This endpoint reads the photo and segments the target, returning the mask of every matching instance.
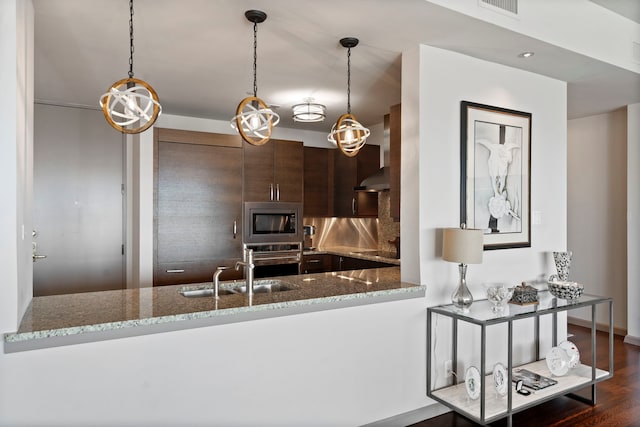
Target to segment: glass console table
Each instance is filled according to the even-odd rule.
[[[427,308],[427,396],[443,404],[473,421],[483,425],[508,417],[508,426],[512,426],[512,414],[534,406],[562,395],[568,395],[592,405],[596,403],[595,383],[613,377],[613,310],[612,298],[584,295],[574,302],[555,298],[546,291],[539,291],[539,304],[522,306],[509,303],[502,314],[493,313],[491,302],[485,300],[475,301],[466,313],[449,304]],[[558,313],[587,308],[591,310],[591,347],[589,365],[582,360],[563,376],[552,375],[540,350],[541,340],[540,335],[541,317],[551,317],[551,347],[558,345]],[[499,334],[504,335],[506,330],[506,385],[498,392],[494,383],[493,373],[494,365],[488,366],[487,343],[487,332],[490,326],[501,325]],[[436,336],[434,332],[434,318],[438,322],[439,317],[451,320],[451,358],[453,374],[451,378],[443,374],[442,366],[433,366],[436,352]],[[533,361],[514,366],[514,323],[533,318]],[[608,369],[598,369],[596,361],[596,307],[603,304],[608,305],[609,312],[608,339]],[[526,396],[516,392],[512,384],[513,368],[526,370],[555,380],[556,384],[532,392]],[[465,370],[458,371],[458,367],[465,362],[461,359],[471,360],[479,373],[479,393],[471,399],[465,383]],[[480,353],[473,353],[458,342],[461,325],[480,330]],[[590,397],[586,398],[573,392],[590,387]],[[444,376],[446,384],[436,384],[438,378]],[[478,385],[471,384],[472,389]]]

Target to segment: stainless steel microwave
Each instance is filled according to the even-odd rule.
[[[272,202],[245,202],[243,216],[244,225],[243,230],[243,243],[247,244],[258,243],[289,243],[302,242],[303,238],[302,215],[302,203]]]

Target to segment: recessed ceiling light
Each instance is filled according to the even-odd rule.
[[[534,56],[534,52],[528,51],[526,52],[520,53],[518,56],[522,58],[528,58]]]

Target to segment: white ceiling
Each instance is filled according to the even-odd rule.
[[[629,104],[640,102],[640,75],[483,22],[422,0],[249,0],[136,0],[134,20],[134,75],[149,82],[158,93],[164,113],[227,120],[231,118],[239,101],[252,91],[252,25],[243,17],[246,9],[260,9],[268,14],[267,20],[258,26],[258,97],[278,107],[283,126],[326,131],[346,109],[346,50],[339,45],[339,39],[346,36],[357,36],[361,43],[352,50],[352,112],[366,125],[379,124],[391,105],[400,102],[401,53],[420,44],[436,46],[567,81],[569,118],[601,113]],[[127,0],[35,0],[35,96],[38,101],[75,105],[96,106],[99,96],[115,81],[127,77],[129,49],[129,9]],[[293,124],[290,106],[310,96],[328,107],[327,121],[315,124]],[[525,61],[518,54],[529,49],[537,53]]]
[[[604,7],[618,14],[634,21],[640,24],[640,1],[636,0],[591,0],[591,1]]]

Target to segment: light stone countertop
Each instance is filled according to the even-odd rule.
[[[400,267],[388,267],[384,268],[323,273],[279,277],[291,290],[269,293],[256,293],[251,300],[244,294],[222,295],[217,301],[212,297],[187,298],[178,293],[181,288],[212,288],[212,282],[192,285],[175,285],[122,290],[81,293],[33,298],[17,332],[4,334],[5,352],[12,352],[177,330],[252,320],[406,299],[424,297],[426,287],[400,282]],[[237,281],[221,281],[221,290],[238,286]]]

